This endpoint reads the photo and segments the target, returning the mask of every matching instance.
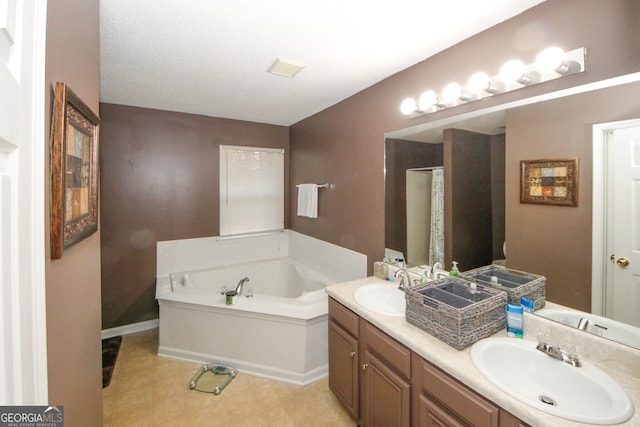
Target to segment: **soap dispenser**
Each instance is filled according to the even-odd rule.
[[[427,279],[427,275],[426,270],[422,270],[422,271],[420,274],[419,283],[420,285],[424,284],[428,281]]]
[[[457,266],[458,263],[455,261],[452,262],[452,267],[449,273],[449,276],[452,277],[458,277],[460,272]]]

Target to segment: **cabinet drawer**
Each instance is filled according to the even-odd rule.
[[[367,349],[375,354],[389,366],[393,367],[397,372],[406,378],[410,378],[411,372],[411,354],[410,350],[399,343],[374,326],[363,320],[361,323],[361,329],[360,338],[361,342],[365,344]]]
[[[359,316],[332,298],[329,298],[329,318],[336,322],[354,337],[358,338],[359,330]]]
[[[419,367],[422,386],[421,390],[436,399],[460,417],[475,426],[497,427],[499,420],[499,408],[467,388],[456,380],[431,364],[420,358],[418,358],[420,362]]]

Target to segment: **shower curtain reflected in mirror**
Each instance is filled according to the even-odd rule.
[[[442,168],[419,168],[406,170],[407,250],[407,262],[411,265],[432,265],[437,261],[444,262],[444,177]]]
[[[441,262],[444,267],[444,168],[432,169],[431,202],[430,237],[429,252],[429,260],[428,264],[432,266],[437,262]]]

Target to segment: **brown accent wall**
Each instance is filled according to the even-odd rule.
[[[96,233],[66,251],[60,260],[51,260],[49,236],[50,228],[49,214],[47,210],[45,227],[46,239],[46,258],[45,262],[48,382],[49,403],[65,406],[65,426],[102,426],[102,376],[101,361],[100,234]],[[46,55],[46,129],[50,128],[52,85],[57,81],[64,81],[95,113],[99,113],[99,0],[57,0],[48,2],[47,8]],[[49,142],[47,138],[42,147],[48,160]],[[47,192],[45,204],[48,211],[50,196]],[[48,163],[45,176],[49,176]]]
[[[287,127],[109,104],[101,104],[101,212],[103,329],[154,319],[158,318],[158,308],[155,300],[156,244],[159,241],[219,235],[219,145],[235,145],[280,148],[285,148],[285,171],[289,170],[289,131]],[[285,190],[289,189],[287,172],[285,178]],[[287,226],[289,212],[285,210],[285,226]],[[285,207],[289,203],[287,190],[285,192]]]
[[[386,168],[385,175],[385,239],[384,243],[386,247],[407,254],[407,242],[406,173],[407,169],[428,167],[443,166],[443,144],[431,144],[393,139],[386,139],[385,144],[385,162]]]
[[[458,129],[446,129],[443,136],[444,140],[445,238],[445,266],[448,270],[454,260],[461,271],[467,270],[490,264],[492,260],[492,213],[491,184],[491,136]]]
[[[503,244],[505,241],[505,164],[506,134],[500,134],[491,136],[491,189],[492,211],[492,260],[504,259]]]
[[[295,216],[295,196],[290,205],[292,229],[366,254],[369,258],[369,272],[373,261],[382,259],[384,247],[384,133],[506,102],[630,73],[640,71],[640,39],[637,35],[637,21],[640,16],[640,3],[635,0],[548,0],[534,8],[462,42],[331,107],[292,126],[291,131],[291,186],[303,182],[329,182],[335,184],[334,190],[321,191],[319,202],[319,219],[310,219]],[[588,71],[582,74],[531,87],[413,119],[402,116],[399,110],[400,101],[409,96],[416,97],[427,89],[440,90],[451,81],[465,82],[469,76],[480,69],[494,74],[506,60],[516,57],[532,63],[538,51],[550,45],[560,45],[568,50],[585,46],[588,52],[587,65]],[[571,223],[570,228],[590,229],[590,224],[581,218],[582,224]],[[583,197],[590,199],[590,193],[584,193]]]
[[[547,300],[587,311],[591,309],[592,222],[593,140],[592,125],[640,117],[640,104],[637,96],[640,92],[640,82],[629,85],[601,90],[564,99],[535,104],[508,111],[506,119],[507,129],[506,158],[506,216],[507,266],[521,270],[535,272],[546,276]],[[519,204],[520,160],[527,160],[566,157],[579,157],[579,176],[578,207],[566,207],[524,204]]]

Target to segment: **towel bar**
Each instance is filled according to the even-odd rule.
[[[317,187],[320,188],[329,188],[329,184],[327,183],[325,184],[317,184]],[[299,185],[296,185],[296,187],[299,187]]]

